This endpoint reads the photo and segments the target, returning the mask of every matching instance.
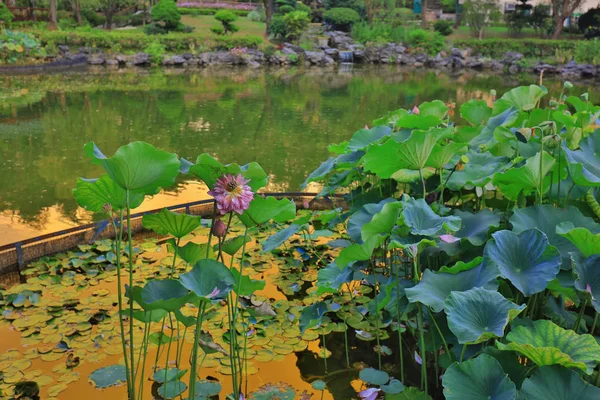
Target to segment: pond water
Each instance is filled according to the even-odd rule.
[[[471,98],[491,99],[490,90],[495,89],[498,95],[517,85],[535,83],[535,76],[482,75],[473,73],[454,75],[427,70],[411,72],[394,67],[362,67],[327,71],[319,70],[257,70],[225,69],[153,71],[149,70],[108,72],[104,69],[46,75],[20,76],[0,76],[0,226],[0,245],[89,222],[92,217],[77,207],[71,192],[78,177],[95,177],[101,172],[84,158],[83,143],[94,141],[108,154],[130,141],[143,140],[167,151],[176,151],[192,161],[201,153],[206,152],[225,162],[245,163],[256,160],[271,174],[270,191],[296,191],[307,175],[327,156],[327,144],[348,140],[352,133],[388,111],[434,99],[460,104]],[[144,204],[147,209],[205,198],[206,189],[194,182],[182,181],[173,189]],[[548,79],[544,82],[556,96],[560,91],[561,81]],[[594,97],[593,84],[582,84],[573,89],[573,94],[588,91]]]

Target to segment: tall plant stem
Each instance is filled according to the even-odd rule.
[[[595,312],[595,314],[591,330],[590,329],[590,333],[592,336],[595,330],[598,317],[598,312]]]
[[[123,308],[121,272],[121,250],[122,240],[123,218],[123,208],[119,212],[119,228],[117,228],[113,218],[113,227],[115,231],[116,249],[117,278],[118,304],[119,313],[118,314],[122,349],[125,362],[127,386],[129,396],[132,396],[132,389],[133,384],[131,380],[131,372],[129,365],[126,343],[123,316]],[[132,318],[131,314],[129,318]]]
[[[543,204],[543,180],[544,176],[543,171],[543,160],[544,148],[543,139],[544,135],[543,134],[543,130],[540,129],[541,133],[540,141],[541,145],[540,157],[539,170],[540,177],[539,180],[539,205]]]
[[[179,248],[180,240],[182,239],[178,238],[177,237],[176,245],[176,249],[174,249],[173,261],[171,271],[171,278],[174,278],[175,272],[175,268],[177,257],[177,249]]]
[[[432,314],[431,310],[429,310],[430,316],[431,314],[431,319],[439,335],[440,336],[446,352],[450,358],[451,360],[452,358],[452,354],[449,349],[447,342],[439,327],[435,318]]]
[[[427,371],[427,366],[425,344],[425,338],[423,322],[423,313],[422,306],[419,302],[418,307],[418,327],[420,335],[421,358],[422,360],[421,366],[422,382],[423,382],[422,389],[428,395]]]
[[[184,332],[182,337],[179,351],[178,356],[177,363],[178,369],[181,364],[181,359],[183,351],[183,347],[185,343],[185,339],[187,332],[188,327],[186,326],[184,326]],[[178,334],[179,336],[179,331]]]
[[[425,199],[426,195],[426,188],[425,181],[423,176],[422,169],[419,169],[419,174],[422,185],[423,195],[423,199]]]
[[[345,349],[345,353],[347,368],[350,368],[349,351],[348,340],[347,327],[346,325],[346,329],[344,331],[344,339]]]
[[[139,400],[143,400],[144,382],[145,368],[147,356],[148,345],[148,341],[150,332],[151,322],[151,317],[152,311],[150,311],[150,321],[146,323],[144,333],[145,335],[143,345],[142,343],[143,348],[142,367],[140,377],[140,381]]]
[[[561,168],[561,151],[562,141],[563,140],[559,139],[558,144],[558,173],[557,194],[557,205],[560,204],[560,198],[561,180],[560,176]]]
[[[167,349],[167,351],[165,363],[165,375],[164,379],[166,383],[167,381],[167,376],[169,364],[169,359],[171,347],[171,345],[173,341],[173,337],[171,335]],[[171,313],[169,312],[168,317],[169,315],[170,326],[173,333],[175,333],[174,332]]]
[[[190,374],[189,387],[189,398],[194,400],[195,396],[195,385],[197,374],[197,369],[198,347],[200,332],[205,312],[206,302],[202,300],[199,305],[195,328],[193,348],[192,349],[192,362]]]
[[[463,361],[467,346],[467,344],[464,344],[462,349],[460,357],[460,361],[458,361],[462,363]]]
[[[128,189],[126,193],[127,225],[129,254],[128,253],[129,269],[129,287],[133,288],[133,245],[132,236],[131,217],[130,196],[130,192]],[[134,332],[133,305],[133,301],[131,298],[129,304],[130,315],[129,322],[130,328],[129,332],[130,346],[130,359],[132,382],[132,391],[131,395],[132,399],[135,399],[135,382],[136,372],[133,368],[134,362]]]
[[[210,251],[212,238],[213,234],[213,228],[217,211],[217,205],[216,200],[213,200],[213,210],[211,224],[209,231],[208,243],[207,244],[206,258],[209,258]]]
[[[573,331],[577,332],[579,328],[581,320],[585,311],[585,310],[587,303],[587,299],[585,299],[582,305],[576,321],[573,328]]]
[[[323,331],[322,335],[323,347],[323,357],[324,361],[325,373],[326,375],[328,373],[327,356],[327,351],[325,334]],[[322,327],[321,329],[323,329]]]

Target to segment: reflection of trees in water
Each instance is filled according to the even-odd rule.
[[[10,96],[4,96],[0,110],[0,123],[14,130],[14,134],[3,134],[0,154],[3,164],[0,168],[0,210],[17,210],[24,220],[35,220],[42,208],[59,204],[69,218],[76,219],[76,205],[70,193],[78,176],[95,177],[102,172],[85,158],[82,149],[84,143],[94,141],[109,155],[120,146],[134,140],[143,140],[192,160],[204,151],[226,163],[258,161],[274,176],[273,187],[294,191],[304,179],[327,155],[326,145],[348,139],[352,133],[388,111],[437,98],[458,102],[457,107],[476,92],[480,96],[494,87],[500,94],[514,85],[535,82],[535,77],[513,78],[506,82],[500,77],[475,74],[449,75],[431,71],[412,72],[392,67],[378,67],[346,72],[311,69],[301,72],[283,69],[257,71],[221,68],[189,71],[150,72],[146,70],[113,74],[99,73],[11,77],[0,76],[0,85],[10,88]],[[547,82],[552,91],[558,92],[560,83]],[[18,125],[19,121],[30,121],[27,127]]]

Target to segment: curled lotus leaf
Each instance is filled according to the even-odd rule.
[[[179,282],[187,289],[191,291],[200,298],[206,300],[217,300],[226,298],[228,293],[233,289],[236,282],[233,274],[223,263],[214,260],[204,259],[198,261],[194,266],[190,272],[180,275]]]
[[[89,179],[79,178],[76,184],[76,188],[73,191],[73,195],[79,205],[87,210],[97,213],[106,213],[105,205],[109,204],[113,210],[122,210],[126,209],[126,200],[127,192],[106,174],[96,179]],[[130,194],[130,208],[134,209],[140,206],[143,202],[145,197],[144,193],[134,192]]]
[[[530,400],[569,400],[592,399],[600,398],[600,388],[591,385],[586,382],[574,371],[558,366],[545,366],[536,370],[530,378],[524,381],[520,392],[523,398]]]
[[[424,199],[409,199],[404,202],[404,208],[401,215],[404,217],[404,222],[410,229],[410,233],[414,235],[435,236],[450,232],[454,232],[460,229],[461,225],[461,219],[456,216],[440,216],[436,214]]]
[[[444,388],[444,395],[447,400],[462,400],[466,399],[475,400],[515,400],[517,393],[515,385],[504,372],[499,362],[492,357],[486,354],[482,354],[477,357],[460,363],[456,362],[451,365],[446,371],[442,379],[442,384]]]
[[[477,287],[463,292],[452,292],[445,301],[444,308],[448,318],[448,326],[461,344],[477,344],[495,337],[503,337],[505,329],[509,322],[525,309],[525,305],[517,305],[504,298],[500,293]]]
[[[164,310],[170,312],[178,310],[190,300],[189,292],[178,280],[172,279],[165,279],[163,280],[154,280],[148,281],[141,291],[141,304],[145,310]]]
[[[586,334],[580,335],[571,330],[566,330],[547,320],[537,320],[515,327],[506,337],[508,344],[497,342],[496,346],[501,350],[514,351],[526,357],[539,366],[561,365],[567,368],[576,368],[590,375],[600,360],[600,347],[592,335]]]
[[[586,258],[579,254],[572,254],[572,257],[574,265],[574,272],[576,277],[575,286],[578,290],[583,292],[588,291],[591,295],[592,304],[596,312],[600,312],[600,254],[596,254]]]

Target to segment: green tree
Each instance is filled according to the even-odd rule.
[[[221,23],[221,26],[213,27],[211,29],[212,32],[219,35],[223,35],[232,34],[239,31],[239,27],[232,23],[237,20],[237,16],[230,10],[219,10],[214,16],[215,19]]]
[[[173,30],[177,28],[180,23],[181,19],[181,15],[174,0],[160,0],[152,9],[151,14],[152,20],[156,23],[161,23],[166,30]]]
[[[482,40],[486,26],[487,27],[493,22],[498,21],[501,15],[498,3],[494,0],[467,0],[463,5],[464,20],[470,27],[472,35]]]

